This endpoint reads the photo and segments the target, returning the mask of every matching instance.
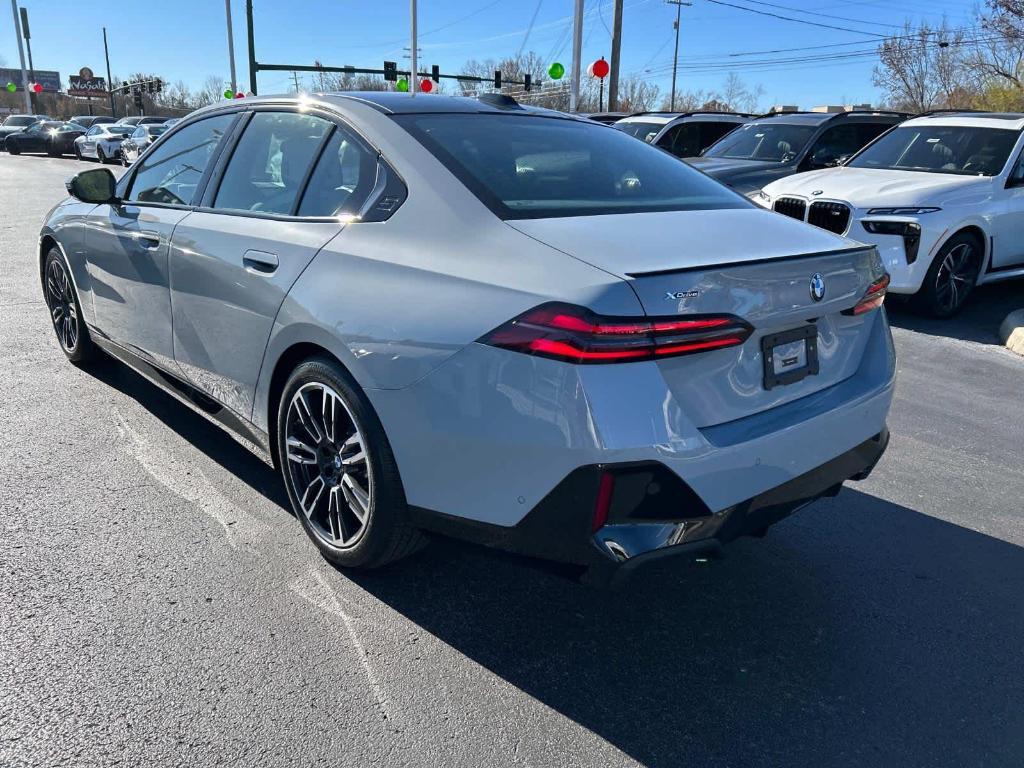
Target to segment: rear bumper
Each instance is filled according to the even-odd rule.
[[[725,544],[742,536],[761,535],[771,526],[821,497],[836,495],[845,481],[866,479],[885,451],[890,437],[887,428],[880,433],[827,462],[772,489],[723,510],[712,513],[680,478],[658,462],[587,466],[576,469],[515,526],[505,527],[482,523],[413,507],[414,524],[428,530],[525,555],[534,556],[590,569],[592,580],[602,582],[616,581],[649,563],[668,556],[699,557],[718,550]],[[594,529],[601,477],[607,473],[616,478],[607,522]]]

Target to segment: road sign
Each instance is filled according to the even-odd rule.
[[[73,75],[69,77],[69,81],[68,94],[74,96],[93,96],[104,95],[108,92],[105,79],[101,77],[91,77],[85,78],[80,73],[77,77]],[[84,71],[89,71],[86,67]]]

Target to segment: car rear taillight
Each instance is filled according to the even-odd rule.
[[[600,316],[582,307],[563,304],[545,304],[530,310],[481,338],[481,343],[525,353],[581,364],[633,362],[696,353],[741,345],[751,334],[753,327],[733,315],[701,315],[649,318],[625,318]]]
[[[873,310],[882,306],[884,302],[890,280],[889,274],[885,274],[879,279],[870,285],[866,292],[859,302],[852,308],[843,312],[843,314],[856,316]]]

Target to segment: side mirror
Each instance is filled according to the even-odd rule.
[[[845,154],[847,155],[842,155],[836,158],[831,162],[827,163],[827,167],[837,167],[845,165],[848,160],[853,156],[849,154]]]
[[[71,196],[83,202],[96,204],[111,203],[116,202],[116,180],[111,171],[105,168],[98,168],[80,172],[66,182],[66,188]]]

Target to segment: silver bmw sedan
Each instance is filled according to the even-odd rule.
[[[616,576],[666,553],[702,554],[742,535],[757,534],[795,510],[868,474],[884,451],[896,364],[883,304],[888,279],[875,249],[763,209],[660,150],[603,125],[493,95],[476,99],[386,92],[248,99],[199,110],[160,136],[118,182],[105,167],[83,171],[67,183],[70,196],[48,215],[39,240],[39,273],[59,344],[70,361],[83,366],[101,350],[129,364],[270,459],[280,472],[298,520],[325,558],[354,569],[380,566],[415,551],[430,533],[450,534]]]

